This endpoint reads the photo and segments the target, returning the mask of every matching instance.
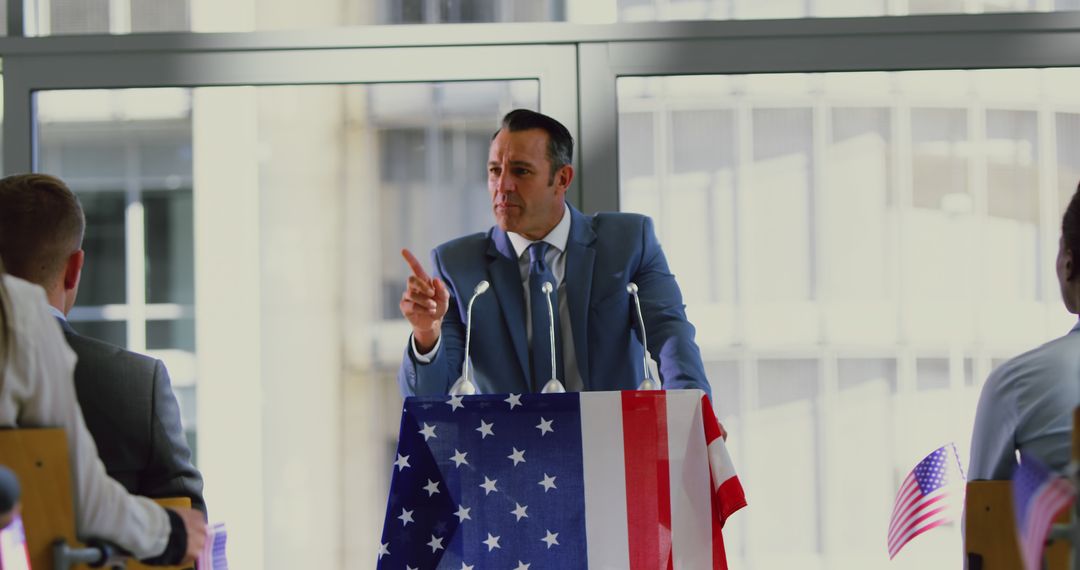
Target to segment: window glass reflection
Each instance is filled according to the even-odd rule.
[[[77,303],[82,306],[122,304],[126,301],[125,215],[126,201],[124,193],[119,191],[80,191],[77,185],[71,184],[81,201],[86,219],[86,228],[83,244],[85,256]]]

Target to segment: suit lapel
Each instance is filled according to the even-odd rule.
[[[584,390],[588,390],[590,386],[588,371],[589,370],[587,333],[588,329],[589,303],[593,278],[593,270],[596,251],[591,247],[597,236],[591,226],[590,219],[572,207],[567,205],[571,213],[571,225],[567,248],[565,284],[569,312],[571,316],[571,322],[575,355]]]
[[[511,339],[525,385],[530,385],[530,371],[525,323],[525,314],[522,282],[518,263],[512,246],[505,232],[496,226],[489,232],[488,265],[488,274],[500,307],[505,327]],[[533,392],[539,388],[532,386]]]

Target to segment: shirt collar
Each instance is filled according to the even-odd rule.
[[[570,209],[569,206],[564,204],[564,213],[559,223],[545,236],[540,240],[546,242],[561,252],[565,250],[569,236],[571,223]],[[534,241],[514,232],[506,232],[509,238],[517,256],[519,258],[525,254],[528,248]]]
[[[66,321],[66,317],[63,312],[51,305],[48,305],[48,308],[53,315],[55,317],[61,320]]]

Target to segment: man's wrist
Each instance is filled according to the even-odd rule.
[[[187,530],[182,519],[179,514],[168,508],[164,508],[169,520],[170,526],[170,531],[168,541],[165,550],[160,554],[151,558],[143,560],[146,563],[152,565],[175,565],[180,563],[185,557],[187,548]]]
[[[420,331],[414,330],[413,334],[413,338],[417,351],[421,354],[425,354],[431,352],[435,347],[440,337],[439,332],[437,331]]]

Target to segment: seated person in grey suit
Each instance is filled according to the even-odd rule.
[[[22,174],[0,179],[0,256],[9,273],[43,287],[54,315],[60,322],[66,339],[78,358],[74,373],[78,402],[108,474],[132,493],[153,498],[170,497],[189,497],[194,508],[206,513],[202,476],[191,463],[191,453],[182,430],[178,405],[171,388],[169,376],[162,362],[76,333],[65,318],[75,302],[84,259],[81,247],[86,220],[78,199],[61,180],[44,174]]]
[[[1065,335],[1018,356],[1001,365],[992,372],[983,387],[976,413],[967,480],[1002,480],[1010,478],[1017,465],[1016,452],[1021,451],[1043,462],[1052,469],[1063,471],[1071,460],[1072,412],[1080,403],[1080,322]],[[1067,311],[1074,314],[1080,313],[1080,193],[1079,186],[1067,207],[1063,217],[1056,266],[1056,272],[1064,305]]]

